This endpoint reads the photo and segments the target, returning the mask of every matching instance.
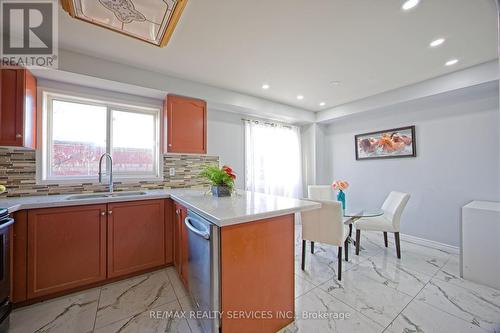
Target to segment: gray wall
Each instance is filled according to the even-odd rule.
[[[243,189],[244,185],[244,129],[241,115],[233,113],[225,112],[209,108],[208,110],[207,133],[207,153],[210,155],[219,156],[220,164],[230,166],[235,172],[237,176],[235,184],[236,188]]]
[[[325,142],[327,159],[324,166],[325,170],[322,182],[330,182],[334,179],[345,179],[351,183],[351,187],[347,192],[347,205],[353,207],[377,207],[381,205],[386,195],[392,190],[407,192],[412,195],[402,219],[402,233],[451,245],[457,246],[459,242],[459,229],[460,207],[473,200],[500,201],[499,178],[499,141],[498,82],[481,85],[365,113],[336,121],[325,128]],[[416,125],[417,158],[356,161],[354,150],[354,135],[361,133],[409,125]]]

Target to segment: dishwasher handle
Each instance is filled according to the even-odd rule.
[[[192,224],[191,221],[190,217],[186,217],[184,221],[185,224],[188,229],[195,234],[207,240],[211,239],[210,238],[210,234],[208,231],[204,230],[203,231],[195,228]]]

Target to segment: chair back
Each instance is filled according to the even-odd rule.
[[[338,201],[331,201],[313,200],[322,204],[321,209],[301,212],[302,234],[302,239],[340,246],[342,246],[347,236],[347,226],[344,225],[342,217],[343,215],[341,205]]]
[[[332,187],[329,185],[309,185],[308,188],[308,199],[316,201],[319,200],[334,200],[334,193]]]
[[[410,198],[410,194],[400,192],[392,191],[388,196],[384,202],[382,206],[382,210],[384,211],[384,216],[391,221],[393,226],[395,230],[399,231],[400,228],[401,216],[407,203]]]

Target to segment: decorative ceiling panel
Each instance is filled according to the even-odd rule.
[[[187,0],[61,0],[64,9],[70,13],[73,17],[131,36],[158,46],[164,46],[167,42],[173,31]]]

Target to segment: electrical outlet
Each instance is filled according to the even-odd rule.
[[[169,176],[175,176],[175,168],[169,168]]]

